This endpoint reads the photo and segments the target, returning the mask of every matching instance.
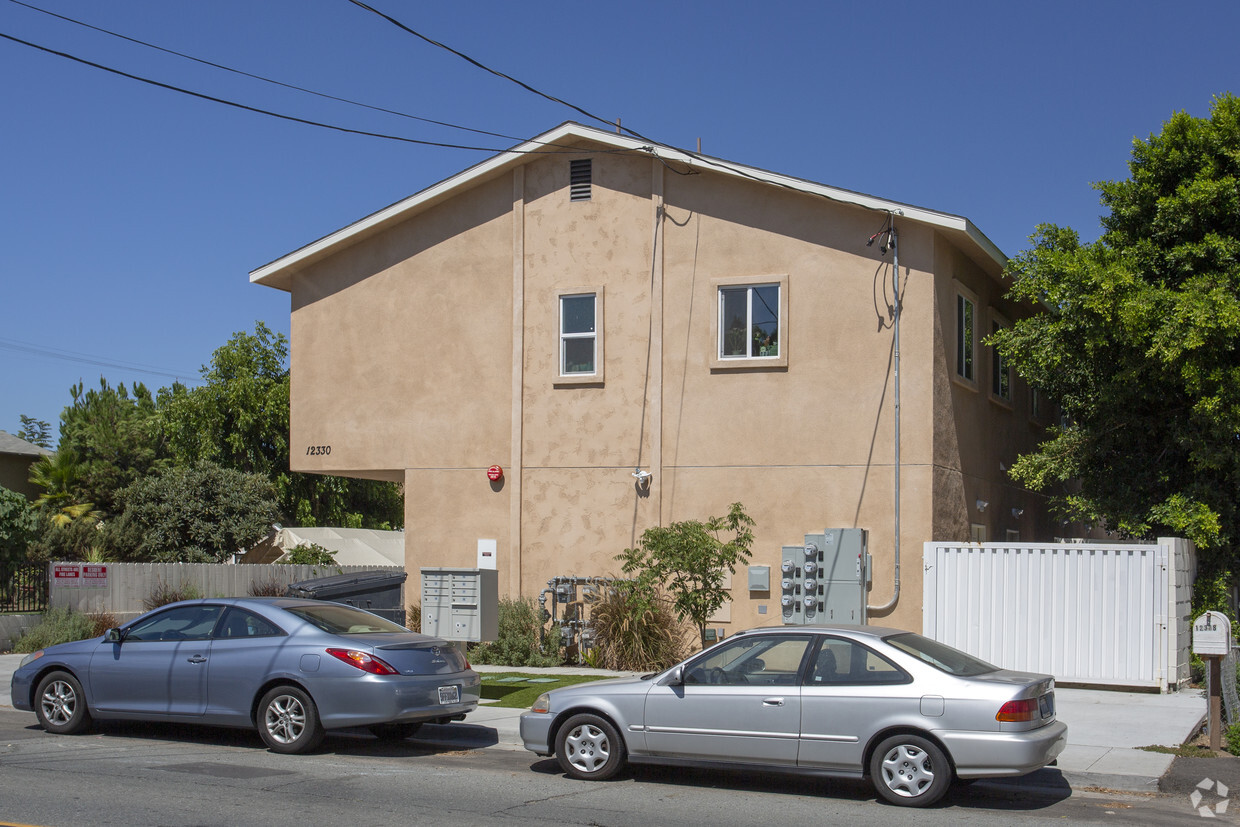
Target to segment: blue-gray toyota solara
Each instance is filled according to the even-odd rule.
[[[160,607],[98,638],[55,645],[28,655],[12,676],[12,706],[35,713],[45,731],[64,734],[82,732],[95,720],[133,720],[188,723],[257,729],[268,748],[279,753],[302,753],[316,748],[327,730],[365,727],[380,738],[409,738],[422,723],[458,720],[478,706],[480,679],[452,643],[416,633],[368,612],[344,604],[296,598],[233,598],[184,601]]]

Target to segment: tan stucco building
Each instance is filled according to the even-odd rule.
[[[552,576],[617,575],[615,556],[651,525],[723,514],[737,500],[757,522],[753,564],[779,568],[781,548],[825,527],[866,528],[874,564],[871,621],[921,630],[921,547],[923,541],[1049,537],[1055,533],[1040,497],[1013,487],[1004,470],[1037,440],[1043,425],[1030,392],[981,341],[991,329],[1023,313],[1004,299],[1003,255],[970,221],[567,123],[255,271],[251,281],[291,293],[292,469],[404,482],[407,568],[476,565],[480,540],[494,540],[501,594],[536,595]],[[779,592],[749,592],[743,570],[733,581],[733,602],[715,624],[726,631],[778,621]],[[896,526],[895,365],[900,365],[900,594],[894,604]],[[898,249],[902,305],[899,353],[894,352],[892,260]],[[502,480],[488,479],[491,465],[503,466]]]

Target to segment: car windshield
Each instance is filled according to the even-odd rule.
[[[898,649],[939,670],[955,676],[968,677],[998,671],[997,667],[950,646],[914,633],[902,633],[885,638],[885,642]]]
[[[290,613],[329,633],[342,635],[355,634],[398,633],[409,633],[408,629],[390,621],[348,605],[326,602],[319,606],[296,606],[285,609]]]

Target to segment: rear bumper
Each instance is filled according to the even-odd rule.
[[[1054,761],[1066,746],[1066,724],[1058,721],[1038,729],[1024,732],[937,731],[933,733],[947,748],[955,764],[957,777],[964,778],[1004,777],[1024,775],[1042,768]]]
[[[316,702],[324,728],[333,729],[393,722],[427,722],[446,721],[475,710],[478,705],[481,678],[471,673],[439,677],[420,676],[414,679],[408,677],[382,678],[366,681],[339,681],[312,683],[306,685]],[[439,703],[439,688],[442,684],[459,686],[459,702],[448,704]]]

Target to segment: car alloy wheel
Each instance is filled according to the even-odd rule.
[[[319,744],[324,733],[318,718],[317,709],[308,694],[294,686],[277,687],[266,694],[259,706],[259,728],[261,737],[272,751],[290,754],[307,752]]]
[[[945,754],[931,741],[916,735],[897,735],[884,740],[875,751],[871,760],[871,777],[876,790],[884,799],[899,806],[920,807],[935,803],[945,794],[951,783],[953,773]]]
[[[46,731],[58,734],[71,734],[79,732],[86,728],[91,720],[80,683],[71,674],[61,671],[54,671],[45,676],[40,682],[36,692],[37,698],[36,713],[41,725]]]
[[[602,780],[610,778],[618,772],[624,761],[624,745],[614,727],[604,718],[590,714],[580,714],[571,718],[561,727],[557,736],[557,759],[562,769],[568,774],[576,778],[588,780]]]

